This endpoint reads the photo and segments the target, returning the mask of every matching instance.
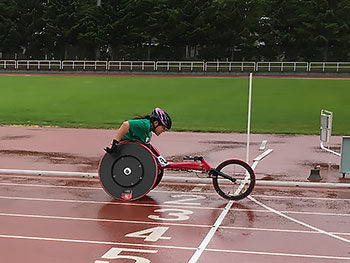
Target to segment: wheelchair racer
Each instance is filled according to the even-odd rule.
[[[172,125],[172,121],[168,113],[161,109],[157,107],[152,112],[150,115],[141,116],[131,120],[124,121],[118,130],[115,138],[112,142],[111,147],[106,147],[104,150],[108,153],[112,154],[117,152],[119,142],[126,140],[142,143],[152,150],[152,151],[157,157],[158,161],[161,166],[165,166],[169,163],[150,145],[150,140],[152,136],[152,132],[158,136],[164,132],[170,129]]]

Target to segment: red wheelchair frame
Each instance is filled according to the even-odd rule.
[[[127,194],[121,194],[121,198],[107,189],[104,185],[100,174],[100,182],[106,192],[113,197],[120,200],[135,200],[140,198],[156,187],[161,181],[163,176],[164,170],[169,169],[173,170],[198,171],[207,174],[207,177],[212,179],[214,188],[221,197],[231,200],[239,200],[245,198],[253,191],[255,184],[255,175],[253,169],[246,162],[236,159],[229,159],[224,161],[214,168],[201,156],[188,156],[184,157],[185,162],[179,162],[169,163],[162,167],[157,160],[157,158],[160,154],[158,150],[150,145],[149,147],[140,143],[127,141],[122,141],[121,145],[126,144],[137,145],[143,147],[137,149],[144,151],[142,148],[147,150],[151,154],[156,166],[155,171],[150,175],[154,176],[154,180],[145,187],[144,192],[137,197],[133,198]],[[100,171],[102,161],[107,154],[100,160],[99,173]],[[133,154],[128,154],[126,158],[130,158],[131,160]],[[153,161],[149,161],[149,163],[153,163]]]

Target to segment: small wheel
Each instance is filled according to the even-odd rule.
[[[219,164],[216,169],[217,170],[235,179],[235,182],[217,175],[213,179],[213,184],[215,189],[219,195],[226,199],[233,200],[238,200],[242,199],[246,197],[251,193],[254,188],[255,184],[255,176],[254,172],[250,166],[246,163],[240,160],[234,159],[230,159]]]

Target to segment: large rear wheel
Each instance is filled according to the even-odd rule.
[[[146,195],[154,186],[156,182],[158,174],[157,169],[157,164],[155,159],[148,149],[143,145],[135,143],[121,143],[118,147],[117,153],[112,154],[106,153],[100,162],[99,173],[100,182],[105,192],[114,198],[120,200],[136,200]]]

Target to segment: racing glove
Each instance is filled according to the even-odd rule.
[[[117,151],[117,147],[118,149],[119,140],[118,142],[115,138],[112,142],[111,147],[106,147],[104,150],[108,153],[113,154],[111,153],[116,153]]]
[[[164,157],[160,156],[157,157],[158,162],[162,168],[163,167],[164,167],[168,165],[169,164]]]

